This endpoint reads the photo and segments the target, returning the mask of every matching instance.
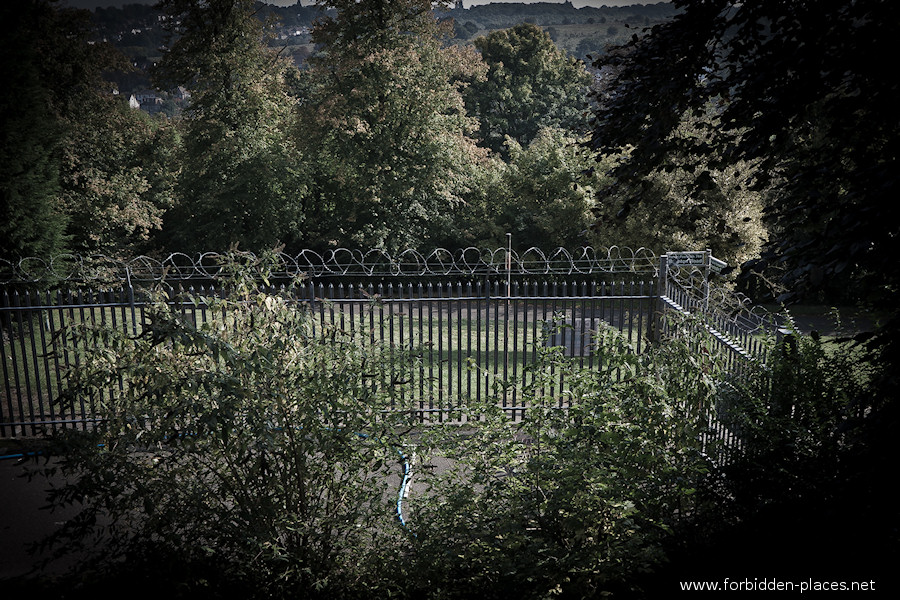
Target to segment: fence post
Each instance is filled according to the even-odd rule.
[[[656,305],[652,308],[650,334],[650,341],[655,342],[660,341],[661,337],[665,304],[662,298],[666,295],[667,275],[668,267],[666,254],[661,254],[660,259],[656,295],[653,303]]]
[[[710,282],[711,272],[711,249],[706,249],[704,253],[703,263],[704,283],[703,293],[704,297],[704,305],[703,307],[704,317],[708,317],[709,313]]]

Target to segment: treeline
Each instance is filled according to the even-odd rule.
[[[669,20],[677,12],[672,4],[666,3],[620,7],[588,7],[576,8],[570,3],[543,3],[530,4],[493,3],[465,8],[435,7],[438,20],[450,19],[454,22],[450,42],[462,45],[496,30],[509,28],[524,22],[535,24],[548,32],[556,45],[576,58],[588,62],[594,57],[604,54],[610,45],[625,43],[634,32]],[[150,86],[149,78],[143,71],[159,59],[167,42],[166,31],[161,22],[162,15],[153,5],[131,4],[120,7],[96,8],[92,14],[98,40],[109,42],[122,51],[138,69],[137,73],[115,75],[115,81],[123,92],[127,93]],[[253,14],[262,21],[273,23],[273,33],[269,45],[292,57],[299,67],[316,51],[310,33],[316,19],[323,13],[333,15],[333,9],[318,4],[285,6],[267,4],[256,0]]]
[[[302,70],[269,45],[275,25],[257,18],[258,4],[249,0],[219,0],[203,4],[186,0],[164,0],[158,22],[167,30],[167,49],[151,73],[159,90],[184,86],[192,92],[190,108],[178,119],[151,118],[112,93],[108,73],[132,69],[110,44],[97,43],[90,14],[61,8],[45,0],[4,8],[4,80],[11,83],[4,94],[4,212],[3,259],[71,252],[119,255],[239,248],[256,251],[282,244],[289,250],[343,246],[388,249],[503,245],[508,231],[517,247],[626,243],[642,245],[645,240],[612,237],[595,222],[596,190],[607,181],[595,158],[578,145],[588,132],[592,79],[584,65],[556,47],[547,32],[527,22],[474,39],[473,45],[450,45],[454,22],[439,17],[427,2],[331,2],[310,34],[318,49]]]

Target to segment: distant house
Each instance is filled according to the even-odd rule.
[[[154,92],[150,90],[143,90],[135,93],[134,96],[139,104],[146,109],[146,105],[161,105],[163,102],[162,98]]]
[[[134,109],[141,109],[151,114],[159,112],[163,107],[164,100],[157,93],[150,90],[137,91],[130,95],[129,100],[129,106]]]
[[[175,90],[172,91],[172,97],[177,101],[185,101],[190,99],[191,95],[187,89],[182,86],[178,86]]]

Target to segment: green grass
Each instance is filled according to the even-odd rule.
[[[598,328],[604,317],[619,311],[627,315],[621,330],[638,348],[645,343],[647,307],[616,300],[536,302],[512,301],[507,318],[507,301],[478,299],[443,301],[314,305],[313,310],[317,325],[362,331],[365,336],[389,347],[412,349],[419,358],[410,385],[412,397],[407,400],[424,412],[457,407],[468,399],[484,399],[493,393],[496,381],[507,380],[525,384],[529,367],[537,359],[539,346],[545,343],[547,322],[563,324],[567,340],[574,336],[589,340],[591,326]],[[65,370],[81,361],[91,348],[64,348],[56,334],[65,327],[83,323],[109,324],[134,336],[141,332],[142,310],[126,306],[82,308],[51,308],[32,313],[32,318],[15,316],[3,325],[4,386],[0,391],[0,422],[54,420],[62,416],[53,402],[62,387]],[[575,344],[575,357],[587,366],[595,364],[589,348]],[[200,322],[212,314],[188,305],[186,312]],[[509,405],[520,403],[520,390],[509,390],[503,400]],[[90,416],[90,406],[78,405],[75,416]],[[559,338],[551,338],[551,343],[560,343]]]
[[[139,308],[103,306],[84,307],[66,306],[23,312],[4,313],[0,325],[2,336],[0,377],[4,378],[0,392],[0,423],[29,422],[77,418],[88,416],[91,406],[79,403],[73,416],[71,411],[62,411],[54,401],[63,387],[66,370],[80,363],[91,349],[83,346],[66,346],[60,335],[65,328],[84,323],[107,324],[120,329],[125,327],[128,333],[134,335],[141,331],[142,314]],[[28,428],[27,432],[36,433],[35,428]],[[0,430],[0,434],[9,435],[8,431]]]

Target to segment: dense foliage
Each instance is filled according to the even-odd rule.
[[[569,130],[576,134],[583,134],[587,127],[586,95],[590,78],[582,63],[573,59],[557,48],[548,34],[535,25],[525,23],[475,39],[474,45],[487,65],[487,75],[483,80],[474,82],[466,91],[466,101],[469,112],[479,120],[479,139],[486,147],[508,156],[507,138],[523,146],[534,140],[541,128],[550,127]]]
[[[396,548],[401,532],[391,505],[395,502],[410,414],[402,409],[402,393],[413,356],[370,341],[364,331],[355,334],[322,324],[287,296],[259,293],[255,286],[267,277],[265,262],[241,260],[227,265],[237,276],[227,284],[228,298],[180,298],[207,304],[209,319],[199,324],[184,318],[164,288],[147,291],[155,297],[140,334],[133,337],[103,326],[76,327],[67,332],[66,345],[96,348],[71,375],[62,405],[70,398],[94,398],[100,423],[93,430],[60,434],[53,445],[61,460],[48,469],[68,476],[70,484],[51,493],[53,505],[75,504],[80,510],[54,537],[62,549],[80,547],[89,559],[81,566],[88,586],[108,587],[117,580],[142,587],[134,593],[200,594],[206,597],[321,597],[359,596],[371,582],[385,548]],[[98,391],[118,381],[120,392],[112,397]]]
[[[598,368],[583,368],[563,355],[562,348],[543,348],[537,362],[530,367],[535,378],[523,389],[501,380],[487,403],[468,405],[468,427],[431,430],[428,445],[435,468],[417,470],[413,480],[425,490],[410,498],[417,553],[412,556],[412,570],[428,574],[414,596],[446,598],[521,598],[630,596],[642,593],[635,586],[639,574],[654,570],[665,557],[662,545],[681,511],[701,509],[694,501],[694,487],[708,468],[700,438],[705,429],[703,415],[714,395],[713,370],[698,375],[696,362],[689,360],[691,341],[682,338],[639,357],[612,327],[596,338]],[[513,425],[496,400],[517,393],[529,406],[526,420]],[[560,409],[560,397],[565,399],[570,408]],[[554,392],[555,381],[566,383]]]
[[[506,597],[511,588],[536,599],[559,587],[576,596],[627,589],[634,574],[654,567],[662,557],[661,543],[679,511],[692,504],[693,484],[706,468],[700,449],[701,415],[714,393],[712,371],[698,378],[686,339],[639,357],[613,329],[597,340],[600,370],[581,368],[558,349],[541,349],[531,385],[515,391],[532,402],[528,420],[513,425],[496,405],[514,386],[501,381],[481,405],[472,398],[460,398],[470,424],[421,427],[407,405],[409,369],[419,369],[417,354],[375,341],[365,330],[354,334],[323,323],[287,295],[257,291],[267,278],[266,263],[240,257],[224,265],[236,275],[226,286],[228,297],[178,298],[207,304],[205,321],[187,319],[164,289],[156,290],[139,335],[130,336],[101,323],[74,326],[65,333],[66,346],[95,348],[70,371],[61,403],[92,399],[101,420],[94,429],[61,431],[55,438],[46,472],[67,475],[69,483],[50,493],[51,505],[76,505],[80,511],[51,541],[64,552],[79,548],[93,559],[77,566],[83,589],[139,580],[143,592],[226,597],[238,590],[248,597],[338,597],[388,593],[404,597],[466,597],[477,588],[487,597]],[[407,501],[405,526],[398,521],[395,504],[405,461],[412,461],[414,489]],[[559,411],[554,389],[562,371],[570,410]],[[454,468],[430,473],[433,460],[454,461]]]
[[[405,598],[533,598],[656,597],[690,574],[703,579],[730,573],[735,561],[789,578],[801,565],[810,576],[856,577],[884,581],[897,555],[897,521],[884,480],[871,476],[891,460],[867,439],[878,396],[871,393],[875,373],[852,346],[791,337],[770,346],[768,363],[748,364],[740,375],[725,372],[701,323],[674,319],[667,329],[675,334],[639,355],[615,329],[602,329],[595,340],[595,365],[587,366],[539,343],[525,383],[498,378],[484,398],[457,397],[455,415],[465,422],[422,425],[404,398],[412,398],[407,381],[427,354],[392,346],[363,330],[352,334],[294,303],[289,294],[260,292],[268,277],[266,261],[236,255],[226,297],[179,297],[208,305],[201,323],[185,316],[164,289],[156,290],[139,335],[129,336],[108,325],[84,323],[66,330],[65,345],[96,349],[72,367],[61,403],[92,399],[103,418],[93,430],[61,430],[53,439],[44,472],[66,475],[68,483],[50,492],[51,506],[75,505],[79,512],[50,541],[63,556],[74,549],[92,558],[56,582],[84,594],[137,583],[144,595],[332,598],[375,595]],[[513,423],[500,405],[513,394],[530,405],[525,419]],[[412,476],[399,521],[396,504],[406,466]]]
[[[877,360],[872,361],[863,348],[849,340],[825,341],[814,335],[791,334],[770,348],[766,365],[753,365],[740,377],[727,378],[718,388],[717,404],[721,422],[740,440],[741,449],[727,465],[710,473],[698,490],[698,497],[711,508],[680,525],[667,546],[674,561],[650,581],[651,589],[664,590],[661,582],[735,572],[735,564],[748,572],[766,571],[769,577],[789,579],[801,571],[814,580],[878,581],[876,592],[884,593],[896,585],[894,566],[900,555],[900,518],[887,475],[897,461],[895,412],[886,406],[895,399],[886,395]]]
[[[183,124],[183,148],[178,161],[178,203],[166,216],[165,245],[187,251],[204,251],[210,248],[226,249],[237,243],[257,250],[273,247],[301,228],[303,217],[300,202],[305,184],[301,154],[286,132],[291,120],[291,104],[285,79],[287,71],[294,68],[265,45],[264,24],[253,17],[254,3],[249,0],[219,0],[203,3],[186,0],[166,0],[159,5],[171,27],[171,45],[155,72],[161,87],[187,86],[192,92],[191,105]]]
[[[440,217],[461,204],[460,194],[480,153],[468,135],[473,126],[465,114],[460,91],[463,78],[477,76],[480,65],[473,53],[441,46],[448,29],[437,22],[428,1],[389,2],[370,0],[362,2],[328,2],[338,9],[335,16],[320,18],[312,36],[321,49],[299,76],[298,125],[293,133],[314,165],[311,189],[307,203],[316,222],[309,223],[318,239],[306,239],[314,245],[332,242],[359,247],[376,247],[391,250],[432,245]]]
[[[619,22],[663,19],[668,13],[655,7],[577,11],[572,6],[479,7],[470,13],[468,46],[455,38],[457,8],[420,2],[324,2],[287,11],[248,0],[166,0],[153,9],[139,5],[89,12],[64,9],[51,0],[29,0],[8,10],[11,36],[5,36],[4,59],[12,85],[3,89],[8,158],[4,163],[5,260],[70,251],[126,256],[142,253],[193,252],[232,247],[262,251],[284,243],[288,251],[343,246],[390,249],[499,245],[510,232],[517,247],[622,243],[587,234],[597,176],[581,177],[590,159],[575,149],[586,126],[588,71],[552,41],[560,33],[522,22],[535,8],[590,28],[608,17]],[[126,107],[132,92],[140,97],[142,111]],[[299,69],[295,55],[301,38],[304,55]],[[109,40],[129,58],[114,55]]]
[[[766,192],[766,214],[772,233],[764,257],[754,268],[780,267],[785,290],[792,298],[831,286],[852,289],[855,297],[873,301],[886,300],[897,291],[891,258],[897,252],[899,216],[896,209],[898,121],[891,107],[898,104],[898,82],[883,76],[878,58],[892,53],[898,6],[887,0],[832,0],[813,3],[770,1],[753,2],[679,0],[676,18],[595,63],[608,74],[607,84],[596,96],[598,106],[591,146],[602,155],[626,151],[614,173],[618,180],[631,182],[635,189],[620,208],[623,215],[640,203],[647,180],[656,170],[672,170],[684,156],[698,157],[706,170],[693,178],[695,189],[724,169],[743,165],[751,169],[749,183],[754,190]]]
[[[0,171],[0,260],[72,250],[113,254],[206,250],[356,246],[390,249],[503,244],[509,231],[516,247],[624,243],[662,250],[712,248],[716,255],[780,280],[793,297],[840,287],[852,298],[896,312],[897,180],[897,83],[876,66],[890,51],[898,7],[887,0],[774,1],[677,0],[678,16],[606,55],[596,65],[592,136],[581,137],[586,70],[551,43],[560,33],[510,22],[514,29],[488,34],[484,21],[464,26],[475,46],[452,46],[448,7],[418,0],[322,1],[322,17],[308,34],[317,47],[302,71],[286,58],[250,0],[163,0],[171,37],[155,75],[160,85],[189,87],[192,102],[177,118],[150,117],[127,107],[104,78],[129,66],[92,36],[87,15],[46,0],[26,0],[3,8]],[[585,370],[544,348],[532,388],[498,381],[493,398],[465,410],[485,416],[465,430],[442,428],[408,437],[409,413],[395,410],[415,355],[317,324],[287,296],[257,292],[266,265],[236,263],[227,298],[206,298],[210,319],[195,324],[173,308],[160,288],[139,336],[129,337],[94,324],[67,331],[69,345],[98,347],[71,371],[66,400],[93,396],[106,419],[92,431],[63,433],[53,442],[62,462],[49,464],[72,478],[50,498],[54,504],[81,503],[81,516],[62,529],[58,542],[87,545],[97,560],[65,584],[137,581],[157,595],[252,596],[542,597],[652,594],[652,580],[671,559],[670,582],[688,566],[719,573],[726,560],[764,567],[772,557],[791,565],[800,552],[826,576],[852,548],[862,577],[896,561],[900,524],[887,487],[897,459],[897,326],[883,328],[872,355],[810,337],[772,346],[766,363],[747,366],[735,381],[719,371],[694,323],[672,325],[683,335],[638,357],[612,332],[597,341],[605,371]],[[419,463],[448,466],[420,473],[407,528],[392,513],[406,445],[414,444]],[[724,469],[710,462],[697,412],[711,407],[717,425],[727,427],[741,453]],[[512,426],[494,404],[512,391],[533,401],[531,418]],[[546,373],[565,373],[566,388],[547,394]],[[552,405],[553,393],[566,394],[573,407],[565,414]],[[787,530],[806,542],[775,548]]]
[[[4,4],[0,13],[3,31],[0,38],[0,73],[4,82],[0,103],[0,217],[0,257],[8,258],[31,255],[50,255],[66,249],[66,225],[69,214],[60,196],[68,190],[67,182],[61,180],[64,169],[63,148],[82,114],[81,106],[102,90],[101,70],[116,64],[107,47],[101,44],[88,45],[91,35],[90,21],[84,12],[55,7],[45,0],[29,0],[15,5]]]

